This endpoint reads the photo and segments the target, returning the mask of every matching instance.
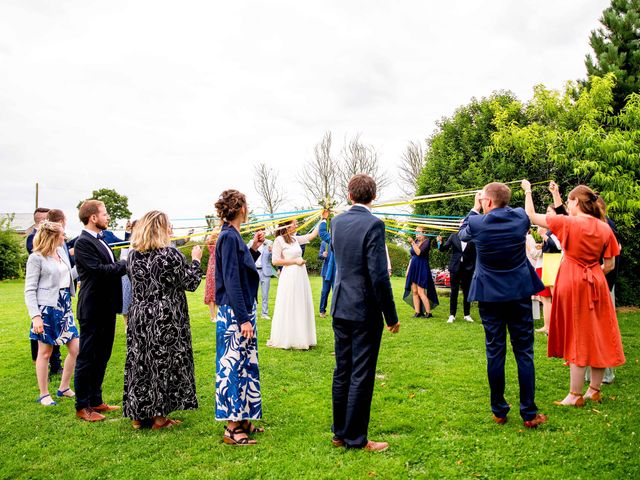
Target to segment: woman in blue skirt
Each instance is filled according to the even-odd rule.
[[[65,361],[60,385],[57,392],[57,397],[75,397],[74,393],[69,386],[79,349],[79,335],[74,320],[71,302],[71,296],[75,295],[72,271],[69,258],[63,246],[64,232],[62,225],[54,222],[44,222],[40,226],[34,240],[34,249],[27,262],[25,281],[25,300],[32,323],[30,331],[30,339],[39,341],[36,363],[36,372],[40,393],[37,402],[45,406],[53,406],[57,404],[50,395],[48,387],[48,364],[54,345],[68,345],[68,354]]]
[[[405,291],[403,297],[408,304],[413,306],[415,312],[414,317],[424,317],[428,318],[433,317],[431,311],[439,303],[429,263],[429,251],[431,247],[431,239],[426,237],[422,227],[416,227],[416,239],[410,238],[411,246],[410,254],[411,258],[408,269],[405,286]]]
[[[215,205],[218,215],[223,223],[216,245],[215,302],[219,307],[216,319],[216,421],[227,421],[222,440],[228,444],[240,446],[253,445],[257,443],[248,435],[264,431],[251,422],[262,418],[262,404],[258,363],[256,311],[256,302],[259,277],[254,261],[261,255],[257,250],[264,241],[264,233],[255,234],[251,250],[245,244],[240,234],[240,225],[247,220],[248,209],[245,195],[236,190],[226,190],[220,196]]]

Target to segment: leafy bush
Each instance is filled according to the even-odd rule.
[[[0,221],[0,280],[15,278],[19,278],[23,276],[27,253],[24,247],[23,240],[17,233],[9,228],[10,221],[8,219]]]

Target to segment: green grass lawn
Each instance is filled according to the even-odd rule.
[[[385,332],[379,359],[370,428],[370,439],[390,441],[391,449],[380,454],[334,448],[331,444],[331,379],[334,362],[331,320],[317,317],[318,347],[309,351],[285,351],[266,348],[270,321],[258,322],[265,433],[258,437],[258,446],[239,448],[222,444],[222,425],[214,421],[215,337],[201,289],[189,297],[200,410],[173,414],[185,422],[171,431],[133,431],[128,420],[110,413],[107,421],[92,425],[75,419],[72,400],[63,400],[57,408],[44,408],[34,402],[38,392],[27,337],[29,324],[20,281],[0,282],[0,478],[117,478],[182,478],[202,480],[208,478],[541,478],[551,479],[596,478],[640,478],[640,397],[638,359],[640,355],[640,312],[618,315],[628,364],[617,369],[615,384],[603,388],[605,399],[601,405],[588,404],[584,409],[554,407],[551,401],[563,398],[568,389],[568,370],[559,359],[546,358],[546,336],[536,335],[537,402],[541,411],[550,415],[549,422],[537,430],[525,430],[519,417],[516,366],[510,352],[507,362],[507,398],[515,407],[506,426],[495,425],[491,418],[481,322],[446,324],[448,298],[435,310],[433,319],[413,319],[411,310],[401,299],[403,280],[394,278],[394,288],[402,329],[396,336]],[[105,401],[121,405],[125,348],[124,326],[120,317],[115,345],[104,386]],[[311,279],[316,306],[319,300],[320,281],[317,277]],[[272,283],[272,307],[277,282]],[[471,316],[479,319],[475,307]]]

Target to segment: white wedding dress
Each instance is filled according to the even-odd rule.
[[[315,322],[314,308],[310,283],[305,265],[300,266],[294,264],[282,268],[279,278],[274,311],[272,318],[271,333],[267,346],[286,349],[307,349],[317,344]],[[287,244],[282,236],[278,236],[273,243],[272,252],[272,259],[293,259],[302,257],[302,251],[300,246],[309,242],[308,235],[295,236],[292,244]]]

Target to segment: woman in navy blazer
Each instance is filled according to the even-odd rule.
[[[256,303],[259,279],[255,261],[260,255],[258,249],[264,241],[264,233],[256,233],[250,250],[240,235],[240,225],[246,221],[248,210],[246,197],[237,190],[225,190],[215,204],[219,218],[224,222],[216,246],[216,289],[215,302],[219,306],[216,321],[216,420],[227,422],[223,437],[225,443],[235,445],[255,445],[255,440],[249,438],[249,434],[264,431],[252,424],[251,420],[262,419],[262,409],[256,335]]]

